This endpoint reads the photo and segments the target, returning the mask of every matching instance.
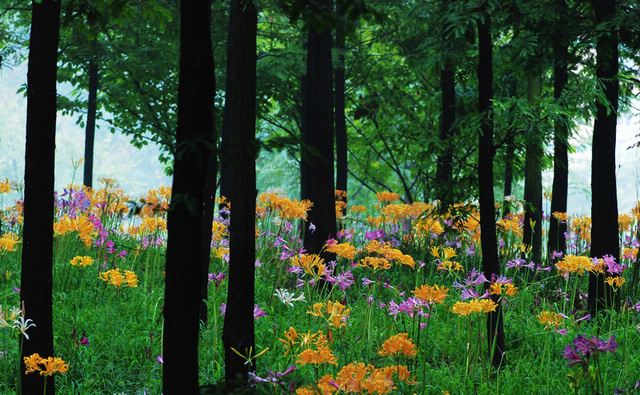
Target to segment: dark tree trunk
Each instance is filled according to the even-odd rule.
[[[92,188],[94,153],[95,127],[96,122],[97,102],[98,78],[98,68],[94,61],[89,61],[89,89],[88,104],[87,119],[85,135],[84,173],[83,184]]]
[[[591,256],[600,258],[608,254],[619,260],[618,212],[617,201],[615,157],[616,130],[618,103],[618,82],[616,78],[618,70],[618,41],[615,31],[602,33],[598,38],[596,45],[596,78],[604,85],[604,93],[610,107],[598,100],[596,102],[596,116],[593,135],[592,176],[592,213]],[[604,275],[589,274],[588,304],[590,312],[594,313],[601,308],[613,306],[613,297],[612,293],[605,297]],[[593,0],[596,24],[611,20],[615,13],[616,1],[606,0]]]
[[[230,84],[230,75],[227,73],[225,84],[225,104],[223,112],[223,119],[221,141],[219,152],[220,160],[220,196],[230,200],[231,188],[231,172],[229,164],[232,158],[229,152],[229,147],[231,139],[231,120],[230,107],[231,97],[233,93]],[[233,54],[230,33],[227,38],[227,47],[226,70],[232,70],[231,60]],[[229,32],[231,28],[229,25]]]
[[[455,188],[452,187],[453,177],[453,147],[450,139],[455,133],[454,126],[456,115],[455,67],[448,52],[452,50],[449,44],[450,40],[445,32],[449,29],[449,26],[443,26],[441,38],[443,42],[443,64],[440,73],[441,104],[440,125],[439,135],[441,143],[441,149],[436,166],[436,199],[440,200],[441,204],[441,208],[446,209],[453,204],[456,198],[454,195]],[[447,8],[451,4],[451,0],[445,0],[442,4],[442,11],[444,15],[448,12]]]
[[[334,117],[332,67],[332,35],[329,29],[319,31],[317,27],[310,27],[308,36],[307,71],[303,86],[304,95],[303,106],[302,143],[301,158],[301,198],[310,200],[314,204],[308,215],[308,223],[315,225],[315,231],[304,230],[304,246],[309,253],[320,253],[327,239],[334,237],[336,233],[336,223],[334,190]],[[332,0],[321,0],[324,5],[331,8]]]
[[[29,339],[24,339],[22,357],[37,353],[42,357],[54,356],[52,314],[53,223],[54,217],[54,174],[55,152],[57,57],[59,38],[60,10],[60,0],[42,0],[33,2],[32,20],[29,53],[27,85],[27,115],[25,169],[23,245],[21,280],[21,298],[27,319],[32,319],[36,326],[28,329]],[[43,394],[45,377],[35,373],[25,375],[24,363],[20,362],[20,369],[22,394]],[[55,394],[54,377],[49,377],[47,384],[47,394]]]
[[[443,150],[437,160],[436,179],[437,197],[440,201],[443,208],[448,207],[454,203],[454,197],[453,193],[455,189],[452,186],[453,179],[452,175],[453,165],[452,167],[453,155],[450,139],[454,133],[454,129],[456,100],[455,91],[455,67],[449,59],[445,59],[443,68],[440,73],[440,84],[442,96],[442,102],[440,126],[440,139],[443,146]]]
[[[250,349],[255,356],[254,309],[255,267],[255,225],[256,179],[255,160],[257,153],[257,147],[255,139],[256,113],[256,50],[257,14],[253,1],[233,0],[231,4],[230,17],[229,45],[231,55],[230,68],[228,72],[230,94],[229,111],[231,130],[230,152],[231,190],[232,211],[230,226],[230,255],[227,306],[223,331],[223,339],[225,351],[225,380],[233,387],[245,385],[248,377],[247,372],[256,370],[254,362],[249,363],[231,350],[233,348],[248,357]]]
[[[484,15],[484,21],[478,21],[478,45],[479,51],[478,70],[479,112],[482,116],[481,131],[479,137],[479,147],[478,170],[480,217],[481,226],[482,266],[485,276],[489,279],[494,275],[499,275],[500,271],[497,247],[496,222],[496,215],[494,203],[493,176],[493,159],[494,155],[493,134],[493,112],[491,102],[493,94],[492,45],[490,30],[490,19],[488,15]],[[505,353],[505,342],[503,324],[502,306],[500,302],[495,312],[488,313],[487,321],[488,343],[493,355],[492,364],[497,367],[504,363]]]
[[[347,192],[348,163],[347,148],[347,132],[345,114],[345,67],[344,60],[345,38],[343,28],[336,33],[335,46],[338,52],[338,61],[335,70],[335,132],[336,154],[336,184],[335,189]],[[340,7],[336,10],[341,13]]]
[[[525,182],[524,191],[525,211],[523,235],[523,242],[531,247],[531,259],[538,264],[541,263],[542,230],[542,139],[540,130],[531,130],[527,140],[525,162]],[[528,79],[528,101],[532,107],[539,100],[541,85],[541,78],[538,71],[529,72]]]
[[[503,196],[505,197],[513,195],[513,171],[514,163],[515,141],[515,134],[514,127],[510,126],[508,131],[509,135],[505,154],[505,161],[504,184]],[[509,83],[509,96],[513,98],[516,96],[516,80],[514,76]],[[506,217],[510,214],[511,210],[510,204],[505,203],[503,209],[502,216]]]
[[[568,148],[567,144],[568,134],[568,121],[567,117],[563,115],[554,122],[554,176],[552,188],[551,214],[554,212],[567,213],[568,186]],[[568,82],[568,70],[566,62],[568,57],[568,49],[566,43],[561,43],[559,39],[555,41],[553,49],[554,53],[554,97],[556,101],[559,101],[566,90]],[[549,229],[547,250],[550,260],[554,251],[565,253],[566,249],[566,240],[564,236],[567,229],[566,221],[560,221],[551,215]]]
[[[202,285],[206,280],[209,263],[212,219],[214,198],[210,182],[206,182],[215,176],[207,173],[211,168],[215,140],[214,117],[214,100],[215,86],[213,57],[211,48],[210,1],[205,0],[189,1],[183,0],[180,5],[180,66],[178,100],[178,118],[171,208],[168,214],[168,234],[167,245],[163,348],[164,355],[163,376],[163,392],[167,394],[194,394],[199,392],[198,346],[199,342],[200,309],[204,292]]]

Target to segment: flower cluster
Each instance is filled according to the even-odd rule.
[[[119,268],[115,268],[101,273],[99,277],[102,280],[114,286],[118,289],[122,286],[133,287],[137,287],[139,281],[136,274],[132,271],[126,270],[122,273]]]
[[[9,251],[16,251],[17,249],[17,244],[21,242],[20,241],[18,235],[11,233],[7,233],[1,236],[0,239],[0,250]]]
[[[333,302],[329,301],[326,303],[317,303],[313,305],[312,310],[307,312],[307,313],[317,317],[322,317],[326,319],[329,325],[339,328],[345,326],[345,322],[347,318],[351,311],[351,309],[346,308],[346,306],[337,301]],[[326,310],[326,316],[324,315]]]
[[[580,364],[584,367],[588,367],[587,359],[593,356],[597,356],[597,353],[615,352],[618,346],[613,335],[607,340],[600,339],[596,336],[592,336],[588,338],[582,335],[578,335],[573,341],[573,346],[568,344],[563,352],[564,358],[570,361],[569,366]]]
[[[37,352],[31,355],[23,358],[26,369],[24,374],[29,374],[35,372],[39,372],[40,375],[45,376],[50,376],[56,373],[64,373],[69,370],[69,365],[64,362],[61,358],[47,357],[49,358],[41,358]]]
[[[456,302],[451,308],[452,312],[461,316],[467,316],[473,313],[487,313],[495,310],[499,306],[495,302],[490,299],[474,299],[467,302]]]
[[[74,266],[78,266],[85,267],[91,265],[94,261],[92,257],[88,256],[75,256],[72,260],[71,258],[70,264]]]
[[[408,338],[408,333],[399,333],[399,334],[392,336],[388,339],[382,344],[382,349],[378,351],[378,354],[384,356],[395,356],[401,354],[407,357],[415,357],[417,353],[416,347],[412,340]]]

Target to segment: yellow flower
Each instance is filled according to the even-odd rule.
[[[317,349],[315,350],[311,348],[306,349],[297,355],[296,363],[304,366],[306,364],[322,364],[326,363],[330,364],[337,365],[337,361],[332,351],[328,347],[324,346],[317,346]]]
[[[301,254],[291,258],[291,265],[303,268],[305,272],[314,276],[320,277],[319,269],[322,267],[322,270],[324,270],[324,264],[323,266],[324,259],[320,258],[320,256],[315,254]],[[312,270],[316,267],[316,271]]]
[[[626,281],[623,277],[619,277],[607,276],[605,280],[606,283],[616,290],[622,286]]]
[[[40,375],[46,376],[50,376],[56,373],[64,373],[68,371],[69,365],[67,364],[60,358],[55,357],[41,358],[37,352],[31,355],[23,358],[26,369],[25,374],[29,374],[38,371]],[[42,367],[39,365],[45,365]]]
[[[566,275],[572,273],[577,273],[581,276],[587,271],[593,270],[594,266],[590,258],[585,256],[581,256],[567,255],[560,261],[556,263],[556,267],[560,275]]]
[[[80,266],[85,267],[91,265],[94,261],[92,257],[88,256],[75,256],[70,262],[71,265],[76,266]]]
[[[472,313],[484,313],[488,312],[495,311],[498,305],[490,299],[474,299],[468,302],[456,302],[451,308],[452,312],[461,316],[466,316]]]
[[[390,202],[397,201],[400,199],[398,194],[386,191],[382,191],[384,192],[380,192],[376,193],[376,197],[379,201],[384,203],[386,202]]]
[[[101,273],[99,277],[102,280],[112,285],[118,289],[126,282],[126,286],[131,287],[138,287],[138,279],[135,273],[126,269],[124,275],[121,273],[119,268],[115,268]]]
[[[130,287],[138,287],[138,283],[139,281],[136,274],[132,271],[129,270],[125,270],[125,281],[127,282],[127,286]]]
[[[505,283],[503,284],[499,283],[495,283],[490,285],[490,293],[494,295],[504,295],[513,296],[517,294],[518,290],[519,289],[512,284],[510,283]]]
[[[7,233],[0,237],[0,250],[9,251],[16,251],[17,249],[17,244],[21,242],[19,239],[18,235],[11,233]]]
[[[0,182],[0,194],[7,193],[11,192],[11,187],[10,182],[8,178],[6,178],[4,182]]]
[[[356,252],[356,248],[346,241],[345,243],[336,244],[338,243],[327,245],[326,250],[327,251],[349,260],[353,260],[355,256]]]
[[[385,258],[379,257],[365,257],[359,261],[359,263],[355,266],[358,267],[370,268],[375,271],[381,269],[387,270],[387,269],[391,268],[391,264]]]
[[[346,325],[344,322],[351,311],[350,309],[346,308],[346,306],[336,301],[336,302],[329,301],[326,303],[317,303],[313,305],[313,310],[307,312],[307,313],[317,317],[322,317],[328,320],[329,325],[334,326],[338,328]],[[327,315],[325,318],[325,307]]]
[[[411,339],[408,338],[408,333],[399,333],[399,334],[392,336],[388,339],[382,344],[382,350],[377,351],[379,355],[387,355],[394,356],[400,354],[402,354],[407,357],[414,357],[417,355],[417,351]]]
[[[426,302],[430,305],[436,304],[444,304],[444,300],[446,299],[448,290],[447,288],[436,285],[432,286],[424,284],[420,288],[416,288],[413,292],[416,296],[418,298]]]
[[[363,213],[367,211],[366,207],[361,205],[353,205],[355,206],[351,206],[350,211],[354,213]]]
[[[544,331],[553,326],[553,330],[557,330],[559,326],[563,325],[563,320],[564,318],[560,315],[554,312],[545,311],[540,314],[536,316],[539,322],[544,325]]]

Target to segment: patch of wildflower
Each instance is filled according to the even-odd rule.
[[[7,233],[1,236],[0,239],[0,250],[7,251],[16,251],[18,246],[16,245],[21,242],[19,236],[13,233]]]
[[[503,276],[499,276],[494,278],[489,287],[490,293],[493,295],[504,296],[502,295],[515,296],[518,292],[518,288],[513,285],[512,280],[507,278]]]
[[[337,328],[345,326],[347,317],[352,311],[344,305],[337,301],[329,301],[326,303],[317,303],[312,306],[312,310],[308,311],[307,313],[317,317],[322,317],[326,319],[328,324]]]
[[[351,243],[347,242],[342,243],[338,243],[335,239],[327,240],[326,247],[326,251],[329,252],[334,253],[338,256],[352,261],[355,257],[357,250]]]
[[[78,232],[78,237],[83,241],[87,248],[91,247],[92,242],[92,238],[98,234],[97,230],[93,222],[87,215],[82,215],[75,217],[70,217],[67,215],[59,219],[53,226],[56,235],[63,235],[70,232]]]
[[[498,304],[490,299],[473,299],[467,302],[456,302],[451,308],[452,312],[461,316],[467,316],[474,313],[487,313],[493,311],[497,308]]]
[[[436,246],[431,249],[431,255],[436,258],[437,270],[442,270],[450,272],[455,271],[464,271],[463,266],[458,262],[451,260],[453,258],[457,256],[457,255],[454,249],[448,246],[441,248]]]
[[[551,329],[557,332],[559,327],[564,325],[564,320],[566,316],[553,312],[547,311],[543,311],[543,312],[536,316],[540,324],[544,325],[544,330]]]
[[[70,264],[74,266],[78,266],[85,267],[91,265],[94,261],[92,257],[88,256],[77,256],[70,260]]]
[[[385,191],[381,192],[376,193],[376,197],[379,202],[384,203],[388,203],[400,200],[399,194],[391,192]]]
[[[623,277],[615,276],[617,277],[609,276],[605,278],[605,282],[615,290],[619,289],[626,281]]]
[[[395,356],[401,354],[407,357],[415,357],[417,354],[417,350],[415,345],[412,340],[408,338],[408,333],[401,333],[392,336],[388,339],[381,345],[382,349],[378,351],[378,354],[382,356]]]
[[[592,260],[588,257],[584,256],[566,255],[562,260],[555,264],[556,267],[560,275],[565,277],[571,274],[576,273],[581,276],[588,271],[592,271],[594,267]]]
[[[136,274],[132,271],[126,270],[122,273],[119,268],[115,268],[101,273],[100,274],[99,278],[104,281],[112,285],[117,289],[120,289],[121,286],[132,287],[137,287],[139,281]]]
[[[299,255],[292,257],[290,261],[292,266],[302,268],[306,273],[318,278],[324,275],[326,267],[324,263],[324,259],[318,255],[314,254],[299,254]]]
[[[60,358],[55,357],[41,358],[37,352],[31,355],[23,358],[26,369],[24,374],[29,374],[35,372],[39,372],[40,375],[45,376],[50,376],[56,373],[64,373],[68,371],[69,365],[67,364]]]
[[[435,304],[444,304],[444,300],[446,299],[449,288],[441,287],[437,284],[433,286],[425,284],[418,288],[413,291],[416,297],[426,302],[429,306],[433,306]]]

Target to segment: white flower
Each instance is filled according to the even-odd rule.
[[[36,327],[36,326],[31,319],[26,319],[26,321],[22,315],[12,322],[14,322],[13,328],[17,329],[18,331],[24,335],[28,341],[29,337],[26,332],[30,327]]]
[[[274,295],[278,297],[283,303],[289,305],[289,306],[293,306],[293,302],[298,301],[305,301],[305,298],[304,293],[297,297],[294,297],[294,294],[285,289],[279,288],[281,289],[276,289]]]

